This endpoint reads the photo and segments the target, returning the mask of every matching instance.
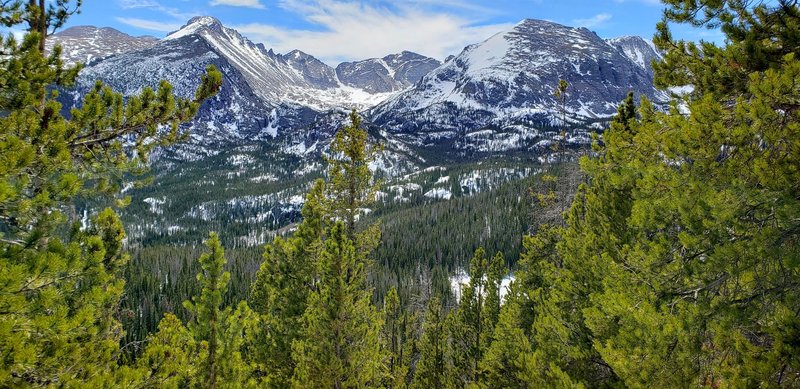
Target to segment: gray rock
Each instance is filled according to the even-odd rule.
[[[353,62],[344,62],[337,66],[336,73],[340,81],[346,85],[365,90],[371,93],[384,93],[398,91],[405,89],[419,81],[426,74],[442,64],[437,60],[408,51],[404,51],[398,54],[389,55],[382,58],[376,58]]]

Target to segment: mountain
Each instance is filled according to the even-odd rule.
[[[215,153],[221,144],[241,139],[260,139],[274,132],[274,126],[270,127],[269,117],[273,107],[262,99],[263,92],[254,88],[247,76],[240,69],[246,66],[241,62],[235,62],[239,58],[226,56],[219,44],[222,40],[213,35],[186,34],[180,37],[174,36],[159,41],[154,45],[146,49],[115,55],[87,66],[80,74],[77,88],[62,94],[63,98],[73,98],[64,105],[69,107],[99,79],[124,95],[132,95],[138,93],[145,87],[157,88],[159,80],[165,79],[171,83],[177,95],[188,98],[193,97],[195,89],[207,66],[213,64],[225,74],[221,92],[203,106],[192,125],[192,146],[184,148],[193,152],[186,155],[187,159],[202,158]]]
[[[184,158],[191,159],[213,155],[225,144],[235,144],[273,138],[280,134],[287,147],[303,144],[309,146],[317,139],[320,131],[332,133],[337,120],[330,118],[329,112],[357,108],[362,109],[378,103],[386,96],[343,84],[338,80],[335,70],[312,56],[297,50],[284,55],[277,54],[260,44],[255,44],[234,30],[223,26],[217,19],[210,17],[197,17],[190,20],[185,26],[143,49],[125,52],[94,63],[82,72],[77,89],[67,92],[67,107],[77,102],[80,96],[93,85],[95,80],[101,80],[127,95],[136,93],[146,86],[155,88],[162,79],[169,81],[179,96],[192,97],[195,86],[207,65],[214,64],[225,74],[221,94],[203,106],[192,126],[192,146],[183,148]],[[415,60],[428,67],[425,57],[415,55],[403,61],[393,61],[403,81],[425,71],[415,69]]]
[[[403,90],[419,81],[423,76],[441,65],[437,60],[408,51],[404,51],[398,54],[388,55],[382,58],[376,58],[353,62],[344,62],[336,67],[336,75],[344,84],[373,93],[385,93]]]
[[[280,56],[286,63],[301,74],[305,81],[317,88],[321,89],[336,88],[340,86],[334,69],[314,57],[299,50],[294,50],[284,55]]]
[[[71,65],[80,62],[84,64],[118,54],[150,48],[157,43],[159,39],[149,36],[133,37],[112,28],[99,28],[92,26],[75,26],[59,32],[49,37],[46,43],[46,48],[49,52],[56,45],[61,45],[63,49],[62,58],[66,64]]]
[[[386,207],[402,207],[475,194],[536,173],[540,162],[574,160],[573,148],[583,148],[591,142],[591,134],[609,118],[630,89],[658,100],[646,62],[645,48],[632,39],[605,41],[590,31],[527,19],[510,30],[473,45],[443,63],[408,51],[379,58],[343,63],[334,68],[300,49],[281,54],[251,41],[211,17],[198,17],[154,44],[94,60],[82,71],[76,87],[59,94],[66,109],[79,102],[81,96],[99,79],[127,96],[138,93],[145,87],[157,87],[161,79],[169,81],[178,96],[191,97],[206,67],[213,64],[224,74],[221,93],[202,105],[195,120],[185,126],[191,130],[191,141],[153,154],[154,185],[144,189],[130,189],[134,200],[125,215],[132,240],[164,239],[176,242],[195,242],[211,229],[227,231],[237,245],[260,244],[298,218],[303,196],[312,181],[324,174],[323,157],[336,130],[346,123],[349,109],[360,109],[372,140],[385,146],[371,166],[387,183],[380,193]],[[559,104],[552,91],[562,77],[571,83],[565,103],[568,124],[560,123]],[[439,176],[443,168],[453,170],[449,179]],[[503,156],[499,166],[487,158]],[[566,146],[554,152],[553,144]]]
[[[617,48],[585,28],[573,28],[550,22],[527,19],[505,32],[501,32],[482,42],[467,47],[459,54],[425,76],[413,88],[395,95],[369,111],[369,118],[376,124],[419,146],[445,145],[449,149],[488,152],[516,149],[529,150],[548,145],[550,136],[543,133],[548,127],[559,126],[560,104],[553,95],[560,79],[566,79],[570,84],[565,101],[566,120],[576,126],[606,120],[616,112],[616,107],[630,90],[659,102],[664,96],[654,88],[651,73]],[[569,142],[584,143],[589,141],[588,133],[580,132],[573,135]]]
[[[310,56],[298,51],[288,57],[275,54],[272,50],[268,50],[261,44],[256,44],[241,35],[235,30],[225,27],[214,17],[195,17],[179,30],[168,35],[166,41],[192,37],[203,40],[219,55],[227,60],[237,71],[256,95],[265,103],[275,106],[283,104],[298,105],[322,111],[336,107],[357,107],[369,103],[371,95],[360,91],[341,87],[332,79],[320,81],[318,77],[330,72],[329,70],[310,72],[302,67],[310,64],[327,66]]]

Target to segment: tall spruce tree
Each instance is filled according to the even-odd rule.
[[[512,282],[499,316],[498,322],[493,333],[493,340],[483,357],[480,365],[481,373],[479,382],[481,386],[505,388],[533,388],[541,386],[541,382],[537,382],[526,375],[529,370],[526,365],[532,358],[533,351],[531,345],[523,318],[524,305],[520,303],[525,297],[520,293],[520,289]]]
[[[376,387],[380,385],[384,370],[379,334],[381,326],[381,317],[371,303],[371,291],[365,288],[366,276],[363,262],[359,261],[354,242],[347,237],[347,228],[340,220],[329,229],[324,249],[319,254],[317,289],[308,296],[308,306],[303,317],[303,333],[301,339],[293,342],[293,358],[295,362],[295,373],[292,381],[293,387],[330,387],[334,388],[357,387]]]
[[[367,144],[367,133],[361,126],[361,118],[352,111],[349,124],[338,131],[331,145],[328,173],[329,182],[318,181],[309,194],[303,209],[303,219],[293,237],[288,239],[279,238],[266,248],[263,262],[253,286],[251,300],[260,318],[259,338],[261,344],[256,346],[256,360],[267,385],[281,387],[289,385],[378,385],[384,374],[379,337],[381,318],[370,302],[371,293],[365,282],[368,256],[380,240],[380,230],[376,225],[357,232],[355,223],[362,208],[374,202],[376,187],[368,164],[380,147]],[[330,361],[330,356],[321,355],[314,361],[315,350],[327,352],[336,349],[334,354],[345,359],[339,362]],[[326,368],[327,376],[312,374],[312,369]],[[338,337],[326,343],[319,338],[332,333]],[[336,229],[335,219],[340,221],[342,230]],[[333,230],[345,236],[330,236]],[[334,296],[336,305],[326,305]],[[350,345],[351,341],[360,344],[366,342],[366,346]],[[348,250],[351,245],[356,249],[351,255]],[[323,366],[320,361],[331,362]]]
[[[200,343],[205,355],[200,363],[200,370],[204,376],[200,382],[206,382],[209,388],[215,388],[220,380],[219,373],[220,341],[224,320],[230,314],[230,310],[222,308],[222,299],[227,287],[230,276],[229,272],[222,270],[227,261],[217,234],[212,233],[205,244],[208,248],[209,252],[202,255],[199,259],[201,270],[196,279],[201,286],[200,296],[196,296],[191,301],[185,301],[184,305],[193,317],[189,324],[189,329]]]
[[[503,256],[498,253],[492,260],[488,259],[483,248],[478,248],[470,262],[469,269],[469,283],[463,288],[458,307],[450,321],[450,337],[451,341],[450,354],[455,370],[455,379],[459,381],[457,385],[464,386],[478,382],[480,368],[479,364],[492,340],[493,331],[498,318],[500,306],[500,286],[504,273],[505,266]]]
[[[419,343],[419,358],[416,363],[411,387],[420,389],[449,387],[448,373],[450,370],[447,359],[448,339],[446,324],[446,314],[443,310],[441,300],[435,297],[430,299],[424,316],[421,337]]]
[[[290,384],[295,365],[292,355],[292,343],[299,338],[303,329],[303,316],[307,307],[308,294],[317,287],[317,258],[322,246],[324,228],[328,223],[327,201],[325,197],[325,183],[318,179],[307,196],[302,211],[303,220],[298,226],[294,236],[287,239],[277,237],[264,251],[264,260],[253,283],[250,300],[254,310],[260,317],[260,324],[257,334],[258,341],[254,353],[259,365],[260,374],[268,386],[285,387]]]
[[[368,133],[361,126],[362,120],[354,109],[349,116],[350,124],[343,127],[336,133],[330,147],[330,157],[328,157],[328,188],[331,201],[331,210],[335,216],[344,222],[347,229],[348,237],[352,240],[356,241],[356,223],[359,213],[367,205],[375,201],[375,195],[378,187],[369,168],[369,164],[380,150],[381,146],[368,143]]]
[[[201,269],[196,278],[201,287],[199,294],[183,303],[192,317],[186,327],[173,314],[166,314],[159,324],[158,332],[150,336],[147,348],[136,362],[135,373],[124,374],[124,386],[167,387],[237,388],[246,387],[255,387],[257,383],[251,359],[245,353],[253,348],[256,317],[245,302],[240,302],[235,309],[222,306],[230,275],[224,268],[227,261],[217,233],[211,233],[205,244],[209,250],[198,258]]]
[[[392,287],[384,299],[383,320],[383,327],[381,333],[383,352],[386,359],[385,363],[387,371],[383,386],[389,388],[402,388],[408,385],[412,356],[414,346],[412,314],[403,310],[396,287]]]
[[[482,342],[485,348],[489,346],[493,340],[494,329],[499,320],[501,308],[502,283],[504,278],[507,274],[507,270],[504,257],[502,253],[498,252],[492,259],[488,261],[486,272],[485,296],[483,322],[482,330],[483,336]]]
[[[83,230],[72,217],[76,196],[95,200],[99,196],[119,195],[120,182],[125,173],[140,173],[152,148],[173,143],[184,136],[178,125],[193,118],[202,100],[215,94],[221,85],[221,74],[210,67],[193,100],[175,98],[168,83],[162,83],[157,92],[147,88],[139,95],[126,99],[99,83],[86,95],[80,108],[72,109],[70,119],[62,116],[62,107],[56,100],[59,90],[73,85],[81,66],[66,68],[60,58],[61,48],[55,47],[49,55],[44,52],[45,38],[77,11],[81,3],[64,0],[49,2],[4,1],[0,6],[0,21],[4,26],[28,30],[20,42],[9,34],[0,43],[0,157],[4,162],[0,172],[0,374],[0,386],[114,386],[112,373],[116,370],[121,329],[115,312],[124,286],[118,271],[128,259],[121,249],[125,230],[112,210],[103,211]]]

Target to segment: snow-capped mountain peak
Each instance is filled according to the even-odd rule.
[[[211,30],[221,32],[224,27],[218,19],[210,16],[199,16],[191,18],[182,28],[167,35],[164,39],[168,40],[173,39],[178,39],[184,36],[196,34],[204,30]]]
[[[468,46],[459,54],[425,76],[410,89],[394,96],[370,111],[373,121],[384,128],[413,137],[418,144],[433,144],[445,141],[475,143],[459,137],[483,137],[498,138],[500,133],[518,146],[520,139],[535,137],[521,127],[530,126],[539,127],[557,125],[559,103],[552,95],[561,78],[570,84],[565,102],[570,122],[578,123],[602,120],[613,115],[619,103],[630,90],[658,100],[659,95],[653,86],[652,74],[615,47],[585,28],[574,28],[547,21],[526,19],[508,30],[497,34],[479,43]],[[489,145],[486,149],[496,149],[501,146]],[[477,135],[483,129],[492,133]]]
[[[51,36],[46,42],[46,50],[51,50],[56,44],[63,47],[62,58],[66,64],[73,64],[78,62],[87,63],[111,56],[128,52],[145,49],[151,47],[157,43],[158,39],[150,36],[134,37],[109,27],[101,28],[90,26],[75,26],[59,32]]]

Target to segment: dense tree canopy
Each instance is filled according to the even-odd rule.
[[[80,382],[110,387],[122,332],[116,313],[124,282],[117,276],[128,258],[122,249],[124,230],[114,211],[107,209],[100,212],[86,225],[79,224],[74,214],[74,200],[79,196],[86,198],[118,194],[122,174],[141,172],[151,148],[173,143],[183,135],[178,125],[193,117],[202,101],[215,94],[221,84],[221,74],[210,67],[193,100],[173,97],[169,83],[162,83],[157,91],[146,89],[139,95],[126,99],[100,84],[86,95],[81,106],[72,109],[69,117],[62,116],[62,107],[56,100],[59,88],[72,86],[81,67],[64,67],[58,46],[49,55],[43,51],[45,37],[64,22],[81,4],[60,0],[55,2],[7,1],[0,4],[0,21],[7,27],[19,26],[29,31],[20,42],[10,35],[2,40],[0,51],[0,133],[0,220],[0,381],[2,386],[21,386],[76,385]]]
[[[514,303],[531,309],[525,313],[531,322],[531,376],[544,383],[579,383],[590,386],[619,383],[640,388],[656,382],[666,386],[796,386],[800,377],[800,361],[797,357],[800,267],[798,244],[800,157],[798,102],[800,63],[796,57],[800,16],[796,1],[769,3],[738,1],[675,1],[670,1],[656,43],[666,54],[665,62],[655,65],[661,87],[691,87],[692,92],[678,99],[667,112],[659,112],[646,100],[632,113],[630,97],[607,132],[598,156],[581,161],[589,182],[581,187],[569,213],[566,228],[545,229],[528,239],[523,271],[517,274],[526,299]],[[666,22],[689,22],[699,26],[721,26],[729,41],[725,46],[672,41]],[[505,314],[503,319],[518,320],[515,315]]]

